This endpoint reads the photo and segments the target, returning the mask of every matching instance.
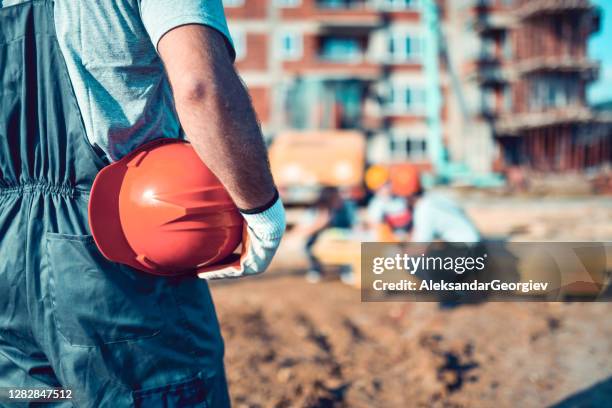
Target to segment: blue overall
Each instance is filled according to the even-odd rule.
[[[106,260],[98,251],[90,235],[87,219],[88,196],[93,179],[105,163],[87,140],[81,117],[55,33],[52,0],[28,2],[0,9],[0,387],[33,388],[65,387],[72,390],[74,399],[59,406],[100,407],[228,407],[229,403],[223,365],[223,342],[209,290],[205,281],[193,277],[159,278]]]

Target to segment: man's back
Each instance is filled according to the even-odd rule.
[[[220,1],[182,0],[104,0],[94,1],[54,0],[54,18],[59,45],[64,58],[90,143],[101,148],[110,160],[116,160],[147,141],[160,137],[179,137],[180,125],[174,110],[171,89],[155,47],[161,36],[171,29],[182,24],[195,23],[208,25],[223,33],[230,46],[231,42]],[[0,0],[0,6],[5,7],[25,2],[24,0]]]

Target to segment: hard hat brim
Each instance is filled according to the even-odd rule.
[[[93,184],[90,195],[88,213],[90,228],[95,242],[99,250],[108,260],[125,264],[141,269],[145,267],[136,260],[136,254],[128,243],[121,225],[119,210],[119,195],[123,178],[127,170],[126,164],[120,161],[111,164],[100,171]]]

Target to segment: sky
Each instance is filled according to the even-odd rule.
[[[600,61],[601,66],[599,80],[593,83],[588,91],[588,98],[591,103],[595,103],[603,101],[612,101],[612,0],[593,0],[593,2],[600,7],[602,20],[601,21],[600,31],[593,35],[589,43],[589,52],[590,58]]]

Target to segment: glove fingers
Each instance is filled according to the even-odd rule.
[[[221,272],[226,269],[237,270],[242,273],[242,263],[246,257],[248,253],[248,246],[250,241],[247,227],[246,222],[243,227],[242,242],[242,246],[240,256],[236,258],[236,254],[230,255],[226,260],[219,263],[198,268],[198,276],[202,278],[206,278],[205,276],[201,276],[209,272]]]

